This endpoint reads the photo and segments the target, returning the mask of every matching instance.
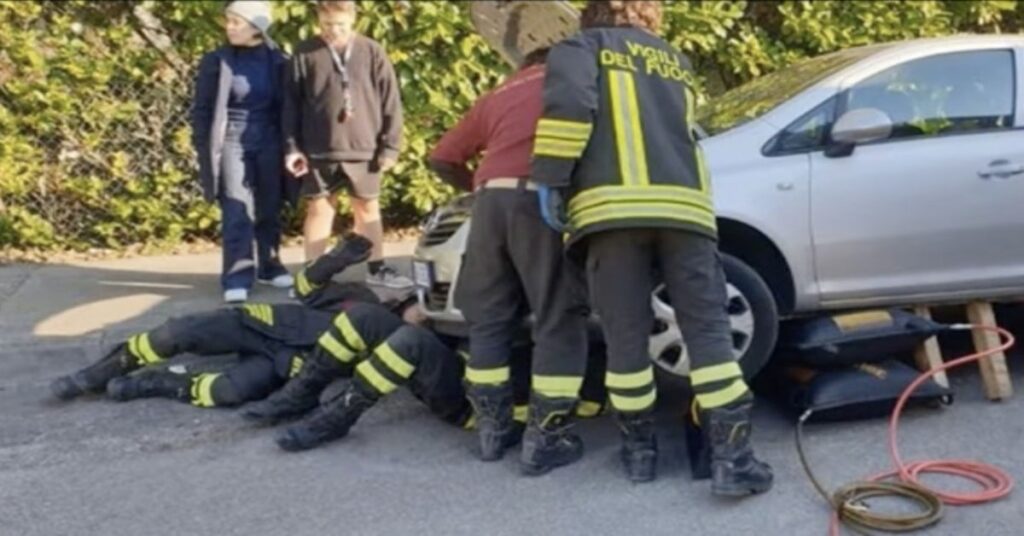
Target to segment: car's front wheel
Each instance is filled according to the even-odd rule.
[[[776,343],[779,319],[776,304],[770,288],[751,267],[736,257],[723,253],[722,258],[728,293],[727,310],[730,321],[733,350],[747,379],[752,378],[768,361]],[[650,358],[662,369],[676,376],[689,376],[690,359],[664,286],[659,286],[652,295],[652,304],[655,315],[655,324],[649,342]]]

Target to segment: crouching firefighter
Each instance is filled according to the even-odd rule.
[[[569,431],[586,364],[586,327],[587,311],[582,273],[573,273],[565,262],[560,234],[546,226],[537,207],[537,185],[529,180],[533,136],[541,110],[546,47],[527,54],[524,65],[497,88],[479,99],[462,120],[441,139],[431,156],[431,165],[447,182],[476,191],[465,259],[456,286],[456,302],[470,324],[470,351],[466,377],[469,398],[476,409],[480,459],[487,461],[500,460],[515,434],[510,367],[512,362],[511,340],[529,312],[534,313],[531,418],[522,447],[520,468],[525,475],[537,475],[578,460],[584,451],[579,437]],[[482,154],[481,162],[472,173],[466,163]]]
[[[371,244],[364,238],[353,234],[300,273],[306,292],[303,297],[306,304],[247,304],[238,308],[227,308],[172,318],[157,328],[135,335],[116,345],[99,361],[71,375],[59,378],[50,385],[56,398],[70,400],[86,393],[106,393],[110,398],[121,401],[151,397],[171,398],[191,403],[200,407],[233,406],[265,397],[301,369],[304,353],[313,348],[321,333],[327,329],[336,314],[355,303],[380,301],[373,292],[361,285],[332,282],[329,277],[370,256]],[[175,372],[181,367],[156,367],[184,353],[208,356],[237,353],[240,363],[220,372]]]
[[[742,495],[770,490],[773,475],[769,466],[757,460],[750,445],[751,394],[734,357],[726,308],[726,286],[717,247],[716,223],[708,178],[693,132],[693,92],[685,82],[686,57],[654,34],[660,26],[661,2],[591,0],[581,14],[581,32],[553,48],[548,59],[543,115],[538,124],[534,152],[533,179],[541,185],[542,212],[551,226],[571,231],[567,241],[570,257],[585,260],[591,302],[601,320],[608,351],[606,387],[622,433],[622,458],[631,481],[654,480],[658,449],[651,416],[656,399],[654,376],[648,353],[648,337],[654,319],[649,299],[659,273],[667,288],[692,361],[690,379],[712,446],[712,492],[721,495]]]
[[[354,306],[336,318],[296,377],[266,400],[249,405],[241,411],[244,418],[257,425],[272,425],[283,421],[304,418],[281,432],[275,440],[282,449],[290,451],[307,450],[346,436],[361,415],[389,394],[404,386],[442,420],[462,428],[471,428],[477,423],[463,385],[465,370],[465,340],[440,334],[429,329],[414,299],[410,299],[404,311],[396,312],[369,303]],[[530,347],[527,339],[512,348],[517,357],[512,368],[515,406],[512,432],[505,436],[508,448],[520,440],[526,418],[530,376]],[[604,359],[594,359],[595,374],[582,386],[586,402],[577,407],[582,416],[595,416],[603,406],[603,389],[599,381]],[[321,393],[338,378],[352,378],[336,395],[320,403]]]

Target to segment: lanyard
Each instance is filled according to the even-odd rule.
[[[343,109],[338,118],[338,122],[343,122],[352,116],[353,112],[353,105],[350,88],[350,80],[347,65],[349,63],[354,45],[352,40],[345,46],[344,56],[340,57],[334,47],[329,44],[327,47],[331,56],[334,65],[341,79],[343,95]]]

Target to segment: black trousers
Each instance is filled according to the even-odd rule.
[[[301,365],[303,348],[291,347],[252,328],[243,309],[220,309],[212,311],[172,318],[157,328],[131,337],[127,342],[128,351],[144,363],[156,364],[185,353],[207,356],[238,354],[240,362],[221,372],[192,374],[191,402],[199,407],[232,406],[263,398],[282,385],[288,376],[297,372]]]
[[[352,381],[359,382],[366,389],[383,397],[404,386],[436,415],[448,422],[461,425],[468,421],[471,412],[462,383],[465,364],[454,340],[444,340],[427,328],[405,324],[399,317],[383,306],[372,304],[359,304],[338,315],[330,329],[321,337],[317,348],[324,358],[338,360],[352,373]]]
[[[456,304],[463,312],[470,325],[470,355],[466,380],[474,384],[503,384],[508,382],[512,345],[528,313],[533,312],[533,391],[548,397],[577,397],[586,365],[586,320],[588,313],[582,276],[565,259],[561,235],[546,226],[541,218],[536,192],[518,189],[482,189],[476,196],[466,254],[457,284]]]
[[[726,284],[716,243],[712,239],[690,232],[666,229],[624,229],[601,232],[586,238],[587,270],[591,300],[600,318],[608,352],[606,383],[612,407],[621,412],[638,412],[650,409],[656,400],[656,391],[648,347],[654,320],[650,295],[657,284],[656,273],[664,281],[691,360],[691,379],[698,405],[706,410],[749,399],[750,394],[734,357],[728,316]]]
[[[465,426],[471,422],[472,409],[466,397],[464,382],[466,355],[464,340],[437,334],[425,327],[403,324],[400,318],[381,305],[359,304],[342,313],[318,344],[319,358],[335,359],[343,363],[351,372],[353,381],[361,383],[364,388],[383,397],[404,386],[436,415],[450,424]],[[590,346],[594,353],[587,363],[586,375],[581,392],[586,403],[578,409],[586,416],[594,415],[603,407],[605,399],[602,377],[604,370],[604,345],[597,343]],[[513,355],[510,379],[513,388],[518,420],[524,421],[530,388],[531,345],[521,341],[510,348]]]

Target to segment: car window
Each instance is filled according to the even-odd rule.
[[[1012,51],[1006,50],[986,50],[937,55],[908,62],[885,70],[855,85],[844,94],[844,110],[864,108],[876,108],[887,114],[893,122],[893,131],[889,139],[894,139],[968,132],[1012,127],[1014,103],[1014,72]]]
[[[796,120],[778,134],[767,148],[765,153],[776,154],[812,151],[823,148],[827,141],[827,135],[831,128],[835,115],[836,97],[832,97]]]
[[[697,121],[708,134],[712,136],[738,126],[763,115],[817,82],[862,59],[887,49],[889,45],[874,45],[844,50],[801,61],[756,79],[714,98],[697,112]]]

